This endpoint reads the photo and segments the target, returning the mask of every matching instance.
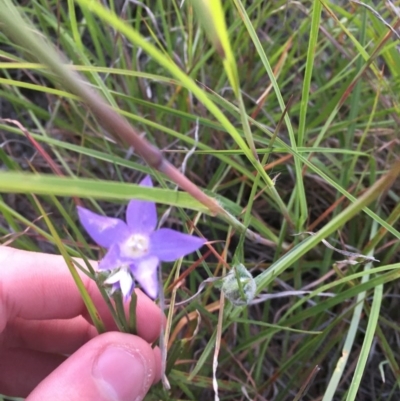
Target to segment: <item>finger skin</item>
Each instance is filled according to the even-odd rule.
[[[61,355],[49,354],[31,350],[15,348],[7,349],[1,351],[0,364],[0,394],[16,397],[26,397],[40,382],[63,362],[67,359]]]
[[[73,361],[77,353],[82,353],[86,346],[99,338],[86,312],[85,306],[67,267],[62,257],[32,252],[28,252],[0,246],[0,393],[24,397],[45,378],[44,383],[48,383],[48,376],[53,370],[56,372]],[[137,322],[138,334],[148,342],[154,342],[159,335],[165,317],[155,303],[137,289]],[[108,330],[116,330],[116,326],[99,291],[91,279],[82,273],[81,277]],[[154,370],[154,381],[160,380],[160,360],[159,351],[156,347],[152,352],[155,357],[157,366]],[[74,354],[65,362],[66,355]],[[120,333],[107,333],[114,335],[124,335]],[[79,396],[71,399],[86,399]],[[138,337],[128,336],[141,341]],[[93,261],[93,267],[97,266]]]
[[[139,337],[122,333],[110,332],[98,336],[86,344],[63,363],[41,382],[28,397],[26,401],[48,401],[52,400],[65,401],[75,400],[96,401],[104,401],[117,400],[113,396],[113,392],[104,387],[102,382],[99,383],[96,368],[100,357],[106,349],[115,348],[120,349],[139,357],[145,367],[145,380],[137,380],[134,372],[129,370],[130,366],[117,361],[108,368],[113,370],[112,374],[121,375],[124,379],[124,385],[128,387],[118,401],[142,400],[150,387],[160,376],[160,356],[158,351],[152,349],[150,345]]]
[[[62,319],[70,319],[82,315],[90,320],[80,294],[62,257],[57,255],[50,255],[41,253],[22,251],[11,248],[0,246],[0,305],[0,332],[2,332],[8,323],[17,317],[29,320]],[[138,325],[138,335],[149,342],[153,342],[158,338],[164,317],[159,308],[146,296],[140,290],[136,290],[138,298],[136,311]],[[83,282],[99,312],[108,330],[116,330],[116,326],[108,309],[94,281],[84,274],[80,274]],[[92,266],[96,268],[94,261]]]
[[[19,348],[30,349],[36,351],[50,353],[56,353],[70,355],[88,341],[98,335],[96,329],[81,316],[72,319],[32,320],[17,318],[10,322],[0,337],[2,340],[0,349]]]
[[[62,363],[69,363],[70,360],[74,361],[77,354],[79,355],[83,352],[90,352],[91,348],[85,348],[90,343],[86,343],[81,349],[67,359],[67,357],[60,354],[42,352],[29,349],[13,348],[2,350],[0,361],[0,394],[6,394],[15,397],[27,397],[29,393],[39,385],[42,380],[47,381],[50,374],[54,371],[56,375],[63,374],[61,370],[57,370]],[[157,383],[161,377],[161,357],[159,348],[157,347],[152,350],[155,357],[155,371],[153,383]],[[117,336],[118,342],[123,344],[123,341],[119,341],[119,335],[128,336],[132,339],[136,339],[142,340],[135,336],[115,332],[111,332],[98,336],[90,341],[94,341],[107,335]],[[73,381],[69,385],[73,385]]]

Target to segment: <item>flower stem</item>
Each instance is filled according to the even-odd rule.
[[[133,291],[131,295],[131,299],[129,309],[129,318],[128,329],[130,334],[137,335],[136,316],[137,296],[135,291]]]
[[[118,319],[119,323],[119,327],[123,327],[123,332],[128,333],[129,333],[129,329],[128,324],[126,317],[124,308],[122,295],[120,291],[116,291],[113,295],[113,300],[114,298]]]

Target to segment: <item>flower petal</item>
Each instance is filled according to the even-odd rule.
[[[122,279],[123,275],[123,270],[125,269],[120,269],[109,276],[104,282],[104,284],[117,284]]]
[[[128,298],[132,293],[134,286],[134,282],[132,277],[130,273],[125,270],[122,270],[121,273],[123,272],[122,276],[120,280],[120,284],[122,295],[123,293],[124,300],[127,300]]]
[[[122,267],[124,264],[131,263],[131,260],[125,258],[121,256],[120,251],[119,245],[115,243],[111,245],[111,246],[106,254],[103,259],[99,262],[98,266],[98,270],[113,270]]]
[[[138,233],[149,234],[154,231],[157,225],[157,217],[156,206],[154,202],[138,200],[131,200],[128,205],[127,209],[126,216],[127,223],[129,227],[133,232]],[[152,187],[153,185],[150,176],[146,176],[140,183],[141,186],[145,186]]]
[[[106,280],[103,282],[106,284],[113,284],[113,290],[115,291],[116,288],[120,288],[125,301],[131,295],[134,288],[134,282],[131,273],[125,269],[121,269],[116,273],[112,275]]]
[[[153,187],[153,184],[150,176],[148,175],[146,175],[139,184],[141,186]]]
[[[141,286],[148,296],[154,299],[157,297],[159,288],[158,279],[157,269],[159,264],[159,258],[152,256],[151,257],[145,258],[136,263],[131,265],[131,270],[136,280]]]
[[[83,207],[77,206],[79,220],[92,239],[99,245],[108,249],[114,242],[118,242],[130,234],[126,223],[119,219],[103,216],[95,213]]]
[[[206,241],[205,239],[181,233],[171,229],[164,228],[158,230],[150,235],[150,254],[156,256],[162,261],[169,262],[174,261],[200,248]]]

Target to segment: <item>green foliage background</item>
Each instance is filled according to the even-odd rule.
[[[6,29],[0,32],[0,89],[1,115],[0,230],[4,243],[24,249],[98,258],[101,250],[89,246],[74,212],[78,198],[90,209],[122,217],[125,203],[133,197],[157,202],[169,225],[216,240],[205,260],[193,267],[196,256],[163,268],[166,299],[181,300],[193,295],[205,279],[225,274],[236,259],[255,275],[258,295],[288,292],[292,294],[245,307],[233,308],[214,285],[208,286],[202,295],[183,307],[169,307],[167,337],[172,339],[168,362],[171,391],[155,386],[148,398],[198,400],[214,397],[213,378],[215,373],[221,399],[293,400],[303,399],[342,400],[396,400],[400,396],[398,286],[400,225],[399,136],[400,41],[383,21],[399,32],[400,3],[324,1],[174,1],[109,1],[108,8],[90,0],[35,0],[13,3],[41,35],[32,35],[34,41],[46,39],[64,54],[68,69],[57,68],[58,58],[40,56]],[[168,175],[147,166],[126,140],[113,136],[67,79],[66,70],[78,71],[113,109],[128,120],[172,164],[220,205],[221,211],[215,216],[202,201],[180,191]],[[324,238],[337,248],[374,257],[380,262],[342,263],[347,258],[322,244]],[[159,185],[153,190],[135,185],[144,174],[151,174]],[[179,289],[170,286],[187,268],[194,268]],[[10,0],[1,0],[0,17],[4,24]],[[218,358],[218,370],[213,374],[212,358]],[[316,235],[296,235],[313,231]]]

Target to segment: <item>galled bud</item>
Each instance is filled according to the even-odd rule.
[[[236,264],[230,271],[223,279],[223,281],[221,289],[225,296],[233,305],[238,306],[248,305],[254,298],[256,291],[256,283],[250,272],[241,264]]]

